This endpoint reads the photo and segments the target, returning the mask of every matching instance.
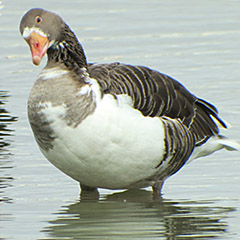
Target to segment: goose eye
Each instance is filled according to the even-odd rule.
[[[42,18],[38,16],[37,15],[35,19],[36,23],[38,23],[42,22]]]

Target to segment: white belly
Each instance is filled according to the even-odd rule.
[[[159,118],[144,117],[138,110],[134,110],[125,100],[116,100],[110,95],[106,95],[103,99],[98,101],[96,111],[84,120],[75,128],[67,125],[66,122],[59,117],[63,115],[65,111],[65,106],[51,107],[51,104],[42,111],[50,122],[53,130],[55,139],[53,143],[54,148],[47,151],[41,150],[47,159],[62,171],[76,180],[88,186],[114,189],[125,188],[129,187],[153,175],[157,171],[156,167],[162,159],[164,154],[164,131],[162,122]]]

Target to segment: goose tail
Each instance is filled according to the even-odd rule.
[[[240,144],[237,142],[224,136],[220,135],[216,135],[216,136],[211,137],[206,143],[198,147],[195,147],[195,148],[188,162],[188,163],[197,158],[203,157],[211,154],[216,151],[220,150],[221,149],[225,149],[229,151],[240,151]]]

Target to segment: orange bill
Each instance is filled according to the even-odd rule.
[[[33,31],[30,35],[30,36],[25,39],[27,42],[29,44],[32,56],[32,60],[35,65],[39,65],[43,57],[47,51],[48,48],[50,43],[48,37],[45,37],[41,35],[35,31]]]

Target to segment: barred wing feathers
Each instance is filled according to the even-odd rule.
[[[168,76],[143,66],[134,66],[117,63],[110,64],[90,65],[88,69],[91,77],[96,79],[98,81],[102,88],[103,93],[109,93],[114,95],[127,94],[133,99],[133,107],[141,111],[144,116],[157,117],[168,117],[172,119],[178,119],[194,135],[196,145],[200,145],[206,141],[211,136],[218,134],[219,130],[217,124],[213,119],[216,119],[222,127],[226,128],[225,123],[219,118],[217,109],[211,104],[201,99],[197,98],[193,95],[182,85],[179,82]]]
[[[157,174],[152,176],[150,180],[154,179],[157,183],[161,179],[165,179],[177,172],[188,160],[194,151],[195,147],[203,145],[212,135],[218,135],[219,131],[217,123],[226,128],[225,123],[219,118],[217,109],[211,104],[192,95],[182,84],[170,77],[164,74],[143,66],[135,66],[118,63],[102,64],[98,65],[92,64],[88,65],[88,70],[90,77],[96,79],[100,85],[102,90],[102,94],[111,94],[117,97],[117,95],[126,94],[130,96],[133,102],[133,107],[141,112],[144,116],[157,117],[161,118],[164,126],[165,134],[164,145],[165,143],[165,153],[163,157],[155,168],[159,170]]]

